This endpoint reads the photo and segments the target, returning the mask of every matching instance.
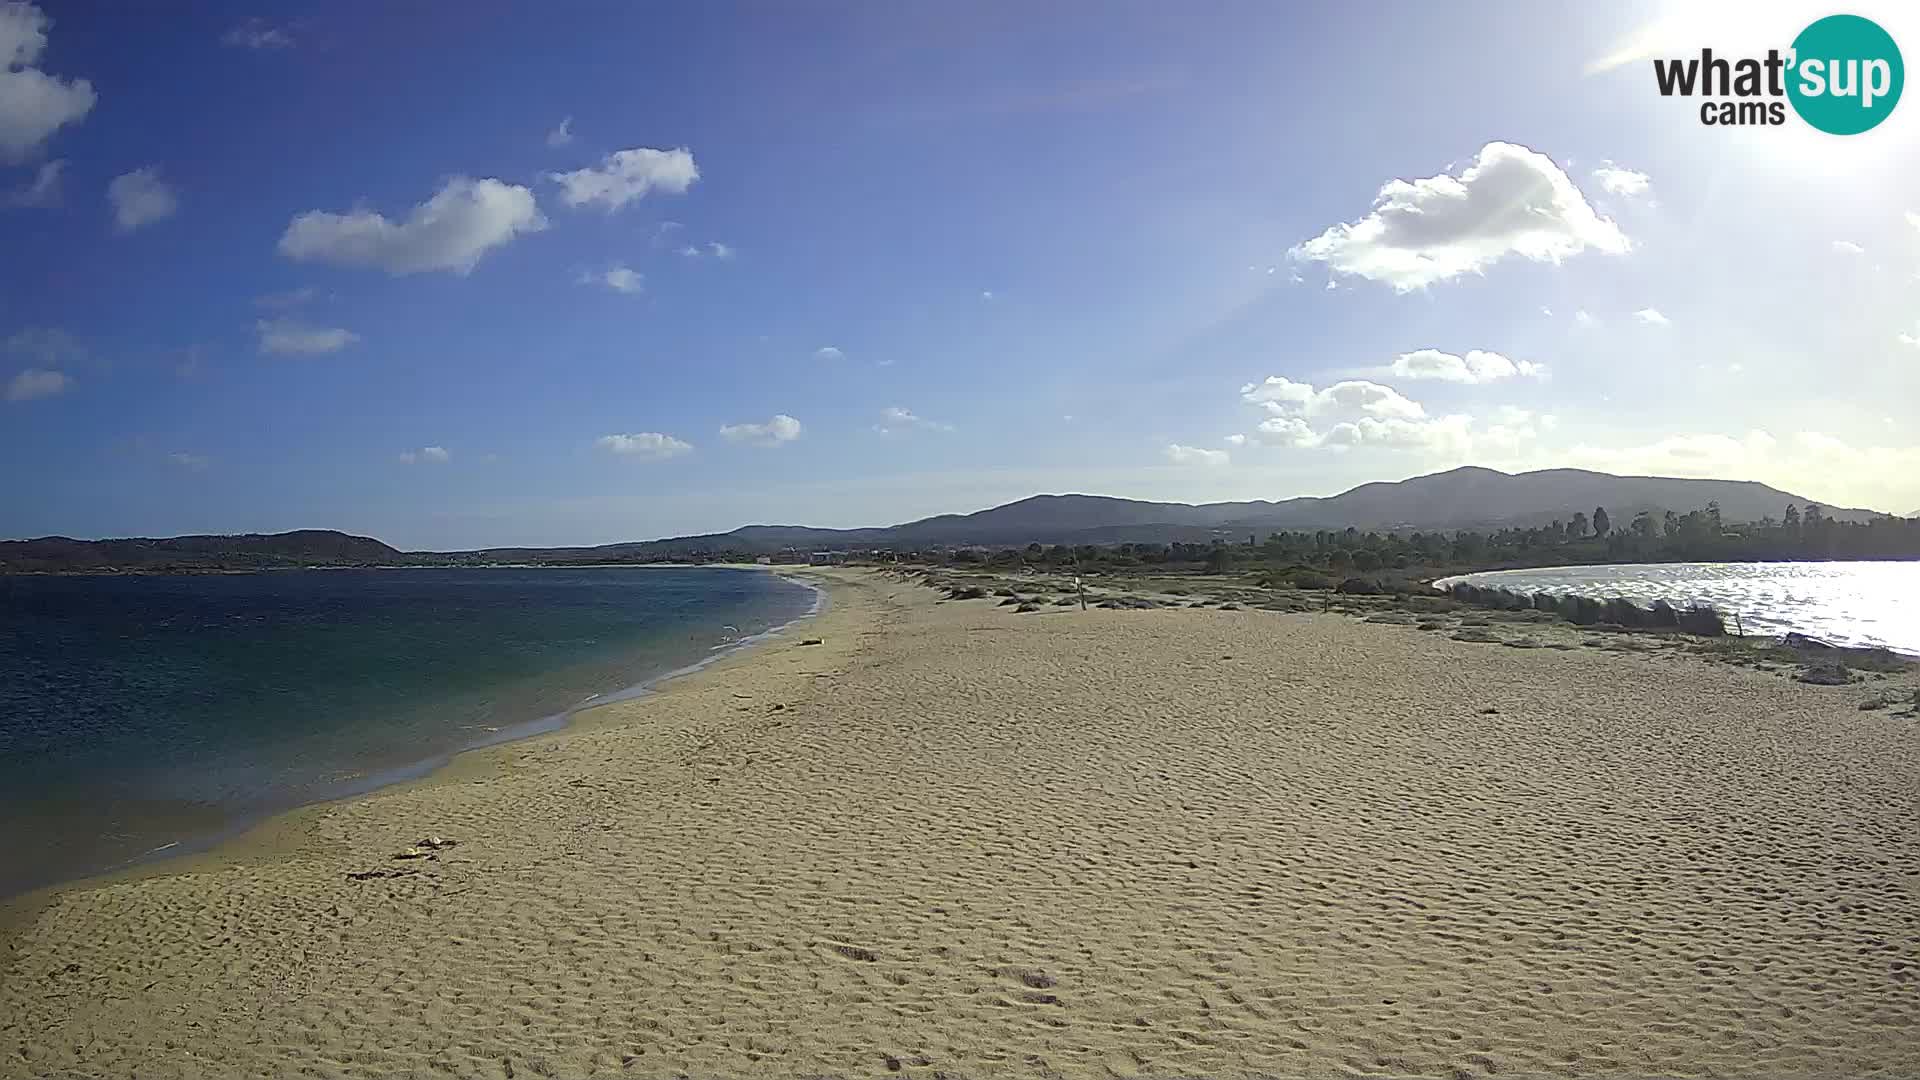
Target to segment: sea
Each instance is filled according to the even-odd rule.
[[[819,591],[764,571],[716,568],[595,567],[319,570],[197,575],[0,576],[0,897],[207,847],[275,813],[304,804],[347,797],[430,772],[461,751],[556,729],[581,709],[644,693],[655,683],[775,632],[819,610]]]
[[[1557,567],[1467,574],[1436,582],[1441,587],[1456,581],[1519,591],[1627,599],[1644,604],[1663,599],[1676,606],[1698,603],[1713,607],[1746,634],[1779,635],[1794,631],[1840,645],[1880,647],[1920,656],[1920,561],[1677,563]]]

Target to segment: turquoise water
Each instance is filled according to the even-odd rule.
[[[1920,656],[1920,561],[1798,562],[1627,564],[1544,568],[1468,574],[1438,582],[1440,586],[1456,581],[1520,591],[1628,599],[1645,604],[1664,599],[1678,607],[1697,602],[1716,608],[1746,633],[1777,635],[1795,631],[1837,644],[1881,647]]]
[[[174,852],[202,848],[280,809],[354,794],[426,772],[462,749],[557,728],[572,710],[712,657],[725,648],[808,614],[818,593],[761,571],[609,567],[578,569],[338,570],[195,576],[0,577],[0,896]]]

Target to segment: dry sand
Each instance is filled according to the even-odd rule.
[[[594,711],[568,732],[467,755],[430,781],[292,815],[214,855],[52,895],[15,914],[0,961],[0,1075],[152,1076],[1015,1075],[1920,1075],[1920,724],[1856,707],[1859,694],[1666,655],[1498,649],[1336,616],[1182,610],[1015,613],[845,571],[826,616],[645,700]],[[459,841],[436,860],[390,858],[429,833]]]

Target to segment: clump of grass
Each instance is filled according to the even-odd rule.
[[[1502,639],[1487,630],[1471,627],[1467,627],[1452,635],[1452,640],[1477,643],[1499,643]]]
[[[1013,589],[1004,587],[994,591],[994,595],[1004,597],[1014,597],[1017,595]]]
[[[1053,601],[1055,606],[1071,606],[1077,602],[1074,597],[1066,596]]]
[[[988,596],[987,590],[978,586],[969,586],[951,590],[949,595],[951,599],[963,600],[984,598]]]
[[[1032,602],[1022,602],[1016,608],[1016,613],[1023,613],[1036,612],[1040,610],[1040,605]]]

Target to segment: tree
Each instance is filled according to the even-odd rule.
[[[1641,511],[1635,517],[1630,524],[1631,531],[1643,539],[1650,539],[1654,536],[1655,530],[1653,519],[1650,513],[1646,511]]]
[[[1224,545],[1217,545],[1210,550],[1206,559],[1206,570],[1210,573],[1222,573],[1230,569],[1233,563],[1233,554],[1231,549]]]
[[[1611,530],[1610,520],[1604,507],[1597,507],[1593,514],[1592,525],[1595,536],[1604,538]]]
[[[1783,522],[1783,527],[1790,531],[1798,531],[1801,525],[1801,515],[1795,504],[1789,503],[1784,511]]]
[[[1567,529],[1567,534],[1570,539],[1579,539],[1588,534],[1588,519],[1586,514],[1582,512],[1576,512],[1569,523]]]

